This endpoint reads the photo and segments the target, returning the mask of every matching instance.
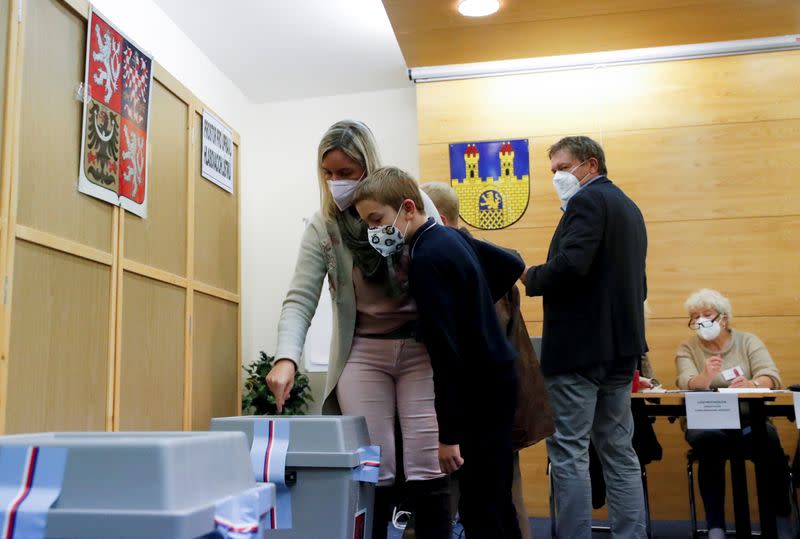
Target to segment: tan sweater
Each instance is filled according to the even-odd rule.
[[[711,351],[703,345],[699,337],[695,335],[680,345],[676,353],[677,387],[681,389],[688,389],[689,380],[704,370],[707,359],[715,355],[723,359],[722,371],[738,366],[742,368],[745,378],[751,380],[759,376],[767,376],[772,378],[775,390],[781,387],[781,381],[779,373],[775,364],[763,342],[756,336],[748,333],[731,330],[731,338],[725,349],[720,352]],[[729,384],[720,373],[711,382],[711,389],[729,386]]]

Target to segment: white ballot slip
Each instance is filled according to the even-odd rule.
[[[800,392],[792,392],[793,396],[794,407],[795,415],[795,423],[800,430]]]
[[[687,424],[688,429],[741,429],[737,394],[730,393],[708,392],[686,392],[685,397]]]

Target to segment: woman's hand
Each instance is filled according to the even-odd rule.
[[[639,381],[639,385],[640,389],[652,389],[654,386],[650,379],[645,377],[640,376]]]
[[[460,447],[458,444],[454,445],[449,445],[440,443],[439,448],[438,455],[441,471],[447,474],[451,474],[458,470],[463,465],[464,461],[460,454]]]
[[[712,379],[720,373],[722,369],[722,365],[723,361],[719,356],[711,356],[706,362],[705,366],[704,373],[708,378],[709,384]]]
[[[738,376],[732,380],[729,385],[730,388],[756,388],[755,384],[750,380],[747,379],[743,376]]]
[[[296,370],[294,362],[287,358],[282,358],[277,360],[272,369],[268,374],[266,378],[266,382],[270,390],[275,397],[278,414],[282,413],[284,404],[289,397],[294,384],[294,378]]]

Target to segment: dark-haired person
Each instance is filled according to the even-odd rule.
[[[548,149],[554,185],[562,204],[563,215],[552,237],[546,263],[526,269],[522,279],[528,296],[543,296],[543,332],[541,366],[554,414],[556,432],[546,441],[555,485],[558,537],[571,539],[591,537],[591,503],[588,448],[591,438],[603,466],[612,532],[617,537],[646,538],[644,503],[639,461],[632,445],[631,383],[638,361],[646,351],[643,304],[646,297],[645,261],[647,246],[646,230],[642,214],[634,202],[608,178],[604,152],[598,143],[586,136],[565,137]]]

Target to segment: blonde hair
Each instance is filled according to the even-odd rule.
[[[372,200],[396,209],[400,208],[405,200],[409,199],[415,203],[418,212],[424,214],[424,204],[417,181],[406,172],[396,167],[384,167],[375,171],[359,183],[353,195],[353,205],[365,200]]]
[[[702,309],[712,309],[716,311],[721,315],[727,315],[729,325],[733,319],[731,304],[728,298],[724,296],[719,292],[715,290],[707,288],[703,288],[696,291],[688,297],[684,305],[688,313]]]
[[[458,196],[454,189],[448,184],[443,182],[429,182],[421,185],[421,189],[428,195],[436,207],[440,214],[446,218],[448,222],[454,225],[458,222],[459,216],[459,201]]]
[[[326,220],[333,219],[339,211],[326,182],[322,165],[322,161],[327,153],[336,149],[340,150],[351,159],[358,163],[364,169],[366,176],[381,167],[375,139],[370,129],[363,122],[356,120],[342,120],[330,126],[321,139],[318,148],[318,178],[319,182],[321,211]]]

